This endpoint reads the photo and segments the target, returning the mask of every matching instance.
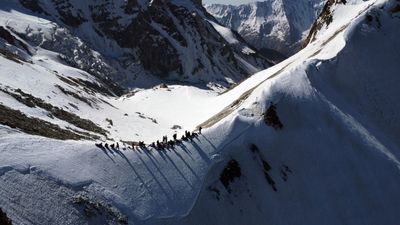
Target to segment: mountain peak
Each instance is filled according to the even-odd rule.
[[[313,23],[317,17],[322,7],[322,0],[309,1],[307,0],[300,1],[286,0],[280,0],[276,1],[262,1],[239,5],[239,6],[215,4],[213,5],[206,5],[206,9],[214,16],[218,19],[218,21],[226,26],[230,27],[241,35],[250,43],[258,49],[269,49],[277,51],[285,55],[291,55],[299,50],[301,42]]]

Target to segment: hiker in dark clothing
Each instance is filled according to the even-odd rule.
[[[192,132],[188,132],[188,136],[189,134],[188,139],[191,141],[193,141],[194,136],[195,138],[195,133],[194,132],[190,133]]]
[[[184,141],[187,141],[188,140],[185,135],[184,136],[183,134],[181,139]]]
[[[109,149],[108,143],[105,143],[105,148]]]
[[[143,141],[139,141],[139,146],[140,148],[144,148],[145,146],[144,142]]]
[[[115,147],[114,143],[110,145],[111,149],[115,149]]]
[[[156,148],[155,142],[152,142],[150,146],[150,147],[155,148]]]
[[[199,129],[199,133],[200,135],[202,131],[202,127],[200,125]]]
[[[102,143],[98,143],[100,144],[96,143],[95,146],[99,148],[103,148],[103,147]]]
[[[118,141],[116,144],[116,149],[119,150],[120,148]]]
[[[177,133],[173,134],[173,138],[175,142],[177,139],[177,134],[175,134]]]

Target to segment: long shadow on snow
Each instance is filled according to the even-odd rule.
[[[177,152],[174,148],[173,151],[183,162],[193,174],[196,178],[198,180],[200,180],[199,176],[197,174],[193,169],[186,161],[179,152]]]
[[[114,159],[112,158],[111,157],[107,151],[108,150],[104,147],[99,148],[104,152],[102,153],[105,153],[108,158],[113,162],[115,163]]]
[[[194,142],[191,142],[192,146],[196,149],[200,156],[206,163],[210,164],[211,160],[209,157],[196,142],[192,141]]]
[[[147,151],[146,153],[145,151],[145,155],[149,158],[153,165],[157,170],[165,181],[170,189],[173,193],[174,197],[176,194],[176,193],[174,189],[171,184],[167,178],[162,172],[160,168],[154,160],[150,155],[151,155],[151,153]]]
[[[117,150],[113,150],[125,160],[136,176],[143,185],[150,197],[152,201],[153,202],[158,206],[156,207],[161,207],[158,203],[156,199],[151,195],[152,191],[148,188],[144,179],[134,167],[133,165],[125,155],[123,152]],[[108,154],[106,150],[107,149],[110,151],[112,150],[110,148],[103,148],[105,147],[101,148],[106,155],[115,163],[115,162]],[[169,200],[170,199],[168,195],[166,194]],[[140,159],[142,162],[144,161],[140,158]],[[159,184],[163,190],[164,190],[160,184]],[[114,153],[113,154],[114,156]]]
[[[154,181],[156,181],[156,182],[161,189],[164,193],[166,197],[170,200],[172,200],[170,196],[169,196],[167,191],[157,178],[153,171],[152,171],[146,163],[142,158],[138,152],[134,151],[136,153],[137,157],[141,162],[142,164],[151,175],[152,176]]]

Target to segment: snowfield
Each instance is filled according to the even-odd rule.
[[[348,0],[346,4],[335,4],[332,8],[332,23],[323,26],[315,35],[315,40],[304,49],[286,60],[266,70],[255,74],[225,93],[185,85],[157,86],[151,89],[136,89],[120,98],[91,89],[83,81],[102,86],[102,83],[86,72],[64,65],[54,53],[38,48],[27,62],[0,56],[0,104],[19,111],[31,118],[37,118],[78,134],[84,132],[99,136],[98,140],[59,140],[27,134],[19,130],[0,125],[0,206],[15,224],[49,225],[56,224],[194,224],[306,224],[397,225],[400,206],[400,105],[399,101],[400,19],[400,2],[395,0]],[[12,96],[19,90],[91,122],[107,131],[106,136],[83,128],[78,124],[52,116],[52,112],[38,105],[31,107]],[[165,150],[130,148],[121,141],[150,143],[175,133],[180,137],[187,130],[193,131],[202,126],[204,131],[191,141],[185,141]],[[272,102],[276,107],[276,114],[283,127],[279,129],[268,125],[268,114]],[[97,148],[94,144],[101,141],[110,143],[119,142],[121,150]],[[225,38],[229,41],[230,33],[220,30]],[[1,46],[8,44],[0,38]]]

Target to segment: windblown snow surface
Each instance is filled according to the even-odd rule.
[[[0,56],[0,87],[11,92],[19,89],[58,107],[92,121],[109,132],[107,139],[151,142],[176,132],[181,135],[184,130],[194,130],[200,123],[204,128],[202,134],[169,150],[102,150],[95,147],[93,141],[63,141],[30,135],[6,126],[0,126],[0,206],[16,224],[117,224],[127,222],[133,224],[348,224],[356,225],[375,224],[395,225],[399,223],[398,213],[400,209],[400,113],[399,90],[400,26],[399,0],[349,0],[345,3],[332,6],[333,22],[316,33],[316,40],[295,55],[275,66],[254,75],[226,93],[219,95],[210,91],[180,85],[138,91],[120,98],[85,91],[83,87],[64,82],[59,77],[69,77],[98,82],[89,74],[63,65],[53,53],[40,49],[32,56],[26,56],[31,62],[15,62]],[[66,129],[83,130],[63,120],[52,117],[43,108],[26,106],[2,90],[0,96],[0,104],[18,110],[26,115],[48,121]],[[277,130],[264,123],[263,115],[271,102],[275,103],[283,128]],[[240,170],[227,184],[220,176],[227,171],[232,161],[236,162],[235,171]],[[55,84],[88,99],[90,104],[65,93]],[[170,129],[175,125],[182,126],[181,130]]]

